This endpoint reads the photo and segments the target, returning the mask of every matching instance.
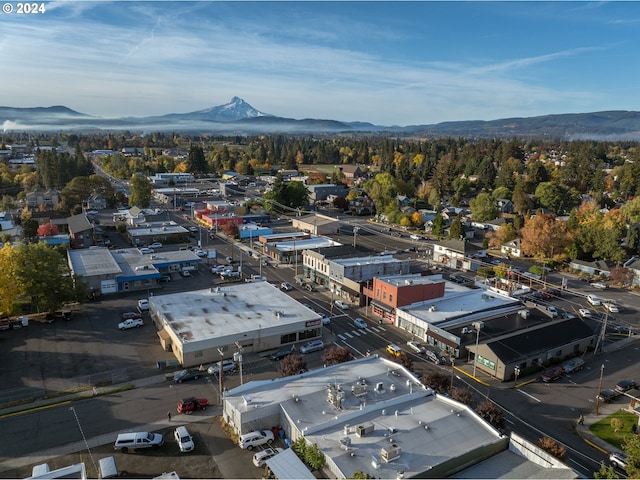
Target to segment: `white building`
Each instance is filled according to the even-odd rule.
[[[505,478],[522,478],[525,473],[532,478],[578,478],[574,472],[530,443],[518,453],[519,446],[482,419],[468,406],[436,394],[422,384],[404,367],[375,355],[290,377],[251,382],[227,392],[224,398],[223,417],[239,434],[280,425],[288,438],[295,441],[303,437],[309,445],[316,444],[325,457],[324,475],[328,478],[352,478],[355,471],[367,473],[376,478],[444,478],[455,475],[500,455],[500,461],[482,475],[478,471],[472,478],[501,478],[493,475],[498,466],[511,471],[512,476],[503,473]],[[523,463],[527,463],[528,469],[523,469]]]
[[[321,316],[290,297],[275,286],[264,281],[229,285],[167,295],[149,297],[150,313],[158,328],[162,344],[167,350],[169,346],[182,366],[192,366],[220,360],[219,348],[226,358],[230,358],[237,349],[236,341],[247,352],[259,352],[320,337],[322,332]]]

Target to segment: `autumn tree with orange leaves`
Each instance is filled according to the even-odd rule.
[[[557,220],[554,214],[538,214],[526,220],[524,226],[521,230],[521,245],[525,255],[543,259],[561,260],[565,257],[567,249],[572,243],[573,240],[572,235],[568,230],[566,222],[561,220]]]

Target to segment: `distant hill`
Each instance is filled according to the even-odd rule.
[[[478,120],[407,126],[380,126],[365,122],[344,122],[327,119],[295,119],[278,117],[259,111],[239,97],[234,97],[227,104],[187,113],[173,113],[160,116],[107,119],[80,113],[64,106],[28,108],[0,107],[0,124],[5,131],[57,130],[63,129],[85,131],[110,130],[159,131],[177,131],[197,133],[216,133],[224,135],[238,135],[268,133],[286,133],[290,134],[317,133],[373,133],[381,135],[432,137],[443,136],[477,138],[542,138],[571,140],[578,139],[611,140],[640,140],[640,112],[630,111],[608,111],[588,113],[545,115],[534,117],[510,118],[486,121]]]

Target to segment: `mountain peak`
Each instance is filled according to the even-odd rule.
[[[195,115],[206,120],[222,122],[231,122],[250,118],[271,116],[256,109],[239,97],[234,96],[229,103],[194,112],[187,115]]]

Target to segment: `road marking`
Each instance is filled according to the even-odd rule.
[[[341,334],[336,335],[342,340],[345,341],[345,336]]]
[[[362,332],[357,330],[352,330],[352,334],[359,337],[360,336],[364,334],[360,333]]]
[[[344,336],[345,334],[348,338],[352,338],[354,337],[351,333],[347,332],[344,332]]]
[[[541,403],[541,400],[535,397],[520,389],[518,389],[518,393],[519,392],[527,396],[535,401],[539,403]]]

